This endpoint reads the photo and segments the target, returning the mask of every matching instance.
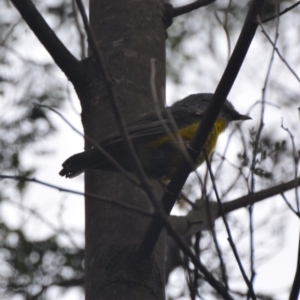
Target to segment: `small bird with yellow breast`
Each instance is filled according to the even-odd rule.
[[[170,107],[161,109],[159,114],[155,111],[144,114],[131,123],[127,124],[127,131],[131,139],[136,152],[148,177],[163,180],[167,180],[171,177],[183,155],[179,145],[180,141],[175,137],[179,135],[186,146],[191,141],[202,121],[213,94],[193,94],[177,102]],[[119,171],[98,149],[90,149],[72,156],[63,163],[63,168],[59,174],[70,178],[72,178],[89,169],[96,169],[112,171]],[[205,143],[205,147],[208,155],[214,150],[218,137],[228,126],[233,121],[242,121],[252,119],[246,115],[239,114],[230,102],[226,100]],[[105,150],[128,172],[133,172],[133,168],[130,160],[126,154],[126,146],[120,134],[116,133],[109,136],[98,144]],[[195,167],[201,165],[204,160],[204,155],[201,153]],[[170,118],[169,113],[171,112],[174,124]]]

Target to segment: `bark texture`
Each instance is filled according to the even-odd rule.
[[[97,43],[103,54],[107,69],[113,80],[114,90],[116,94],[119,106],[126,121],[154,108],[150,85],[150,59],[155,58],[157,62],[156,69],[156,87],[160,94],[164,91],[165,81],[165,31],[162,18],[163,0],[130,0],[126,1],[96,0],[90,0],[90,23],[95,35]],[[135,248],[141,240],[150,219],[136,213],[86,198],[86,299],[164,299],[164,234],[160,238],[159,243],[150,259],[146,261],[139,261],[135,254]],[[97,141],[103,138],[117,129],[116,122],[104,85],[101,81],[101,77],[93,60],[89,59],[84,61],[86,72],[86,82],[82,84],[82,89],[78,84],[77,91],[82,101],[82,118],[85,134]],[[150,205],[145,193],[140,189],[134,186],[120,173],[106,172],[93,170],[85,173],[85,192],[104,196],[142,208],[149,209]],[[162,192],[161,187],[154,182],[156,194],[159,198]],[[86,142],[86,149],[91,146]]]

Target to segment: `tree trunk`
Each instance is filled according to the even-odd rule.
[[[99,1],[90,0],[90,23],[95,35],[97,43],[103,54],[107,70],[112,78],[115,92],[121,111],[126,121],[130,120],[139,115],[154,108],[150,85],[150,59],[155,58],[157,62],[156,67],[156,86],[160,96],[165,87],[165,31],[162,18],[163,6],[163,0],[133,0],[121,1],[103,0]],[[135,248],[141,240],[150,219],[140,214],[105,203],[87,198],[86,203],[86,300],[105,299],[164,299],[164,266],[165,262],[164,253],[165,241],[162,235],[152,256],[148,261],[137,261],[135,253]],[[83,94],[82,118],[85,134],[97,142],[117,129],[116,122],[104,84],[99,79],[99,75],[91,76],[91,88]],[[109,198],[141,208],[149,210],[150,204],[144,191],[130,183],[121,173],[106,172],[91,170],[85,173],[85,192]],[[161,187],[156,182],[152,182],[155,186],[156,193],[160,198],[162,191]],[[95,62],[90,60],[89,63],[92,67]],[[86,141],[86,148],[91,147]]]

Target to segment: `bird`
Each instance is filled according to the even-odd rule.
[[[152,111],[141,115],[133,121],[127,124],[126,128],[138,157],[145,172],[149,178],[161,180],[167,180],[171,177],[183,155],[181,145],[187,146],[194,136],[203,119],[204,115],[213,96],[211,93],[199,93],[190,95],[168,107],[162,108],[158,111]],[[90,169],[97,169],[105,171],[119,171],[119,169],[101,153],[96,147],[76,154],[67,159],[62,165],[63,169],[58,173],[68,178],[72,178]],[[204,146],[208,155],[211,154],[215,147],[219,136],[228,126],[233,121],[242,121],[251,119],[249,116],[241,114],[235,110],[232,104],[226,99],[211,130]],[[134,168],[130,159],[127,154],[126,142],[124,143],[120,133],[113,133],[99,142],[100,146],[109,153],[112,158],[116,161],[128,172],[133,173]],[[196,163],[195,168],[201,165],[206,158],[202,151]],[[181,140],[177,138],[179,133]]]

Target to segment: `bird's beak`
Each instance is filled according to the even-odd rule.
[[[252,118],[246,115],[240,115],[238,120],[244,121],[247,120],[252,120]]]
[[[252,118],[246,115],[243,115],[241,114],[236,111],[233,114],[232,112],[231,119],[233,121],[243,121],[252,119]]]

